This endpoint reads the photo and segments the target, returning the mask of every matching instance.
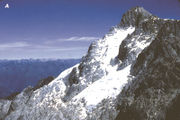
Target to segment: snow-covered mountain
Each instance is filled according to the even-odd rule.
[[[144,119],[161,119],[164,114],[160,116],[159,114],[164,108],[163,103],[169,103],[176,96],[175,91],[178,93],[178,84],[177,89],[172,92],[174,93],[168,92],[172,96],[170,98],[158,91],[161,87],[165,87],[163,81],[166,74],[168,74],[169,78],[175,77],[173,85],[179,80],[180,42],[180,20],[169,20],[161,19],[153,15],[141,7],[135,7],[126,12],[123,16],[120,24],[112,28],[109,33],[99,40],[91,44],[87,53],[82,59],[80,63],[64,71],[54,80],[48,84],[34,91],[30,88],[27,88],[12,100],[0,100],[0,118],[7,120],[88,120],[110,120],[119,119],[128,120],[137,119],[135,120]],[[166,67],[167,65],[170,72],[172,67],[175,73],[171,72],[170,73],[166,72]],[[158,82],[159,78],[155,76],[163,77]],[[162,102],[157,100],[159,100],[159,94],[161,98]],[[179,66],[174,70],[173,66]],[[141,117],[140,111],[144,111]],[[150,74],[150,78],[146,77]],[[151,97],[155,99],[147,99]],[[132,111],[134,110],[139,112]]]
[[[22,59],[20,60],[0,60],[0,98],[6,97],[12,93],[21,91],[28,86],[33,86],[37,84],[39,80],[46,78],[49,76],[57,77],[61,72],[70,67],[71,67],[80,62],[80,59],[56,59],[52,60],[48,59]]]

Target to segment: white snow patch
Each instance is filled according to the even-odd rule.
[[[128,81],[128,76],[130,72],[130,65],[125,68],[125,69],[118,71],[117,71],[114,69],[112,69],[111,73],[110,73],[106,76],[99,80],[95,82],[89,86],[79,94],[72,99],[75,101],[84,98],[86,102],[87,107],[90,111],[93,108],[104,99],[109,98],[107,97],[115,98],[121,91],[123,87]]]
[[[135,28],[134,27],[130,27],[126,29],[115,29],[113,34],[112,36],[108,36],[104,39],[104,43],[107,47],[106,52],[104,52],[104,57],[103,62],[107,64],[110,64],[111,59],[113,59],[118,55],[119,51],[119,47],[122,41],[126,38],[128,34],[132,34],[134,32]],[[99,60],[102,61],[102,60],[103,59]]]
[[[119,46],[123,40],[127,37],[128,34],[132,34],[134,32],[135,28],[134,27],[130,27],[126,29],[115,29],[112,34],[106,35],[104,39],[100,39],[97,43],[98,48],[97,46],[96,50],[95,48],[92,54],[93,58],[92,58],[90,63],[92,63],[95,61],[100,61],[100,66],[101,70],[105,71],[106,74],[101,78],[97,80],[96,80],[72,99],[73,102],[79,101],[82,99],[84,99],[85,100],[87,109],[90,111],[97,106],[97,104],[101,102],[104,99],[110,98],[108,97],[114,98],[119,94],[123,87],[128,81],[128,76],[130,72],[130,66],[128,66],[122,70],[117,71],[118,65],[112,65],[112,63],[110,62],[114,61],[118,54],[119,50]],[[94,71],[98,68],[96,67],[98,66],[94,65],[90,67],[92,67],[92,71]],[[97,74],[96,72],[94,73],[92,72],[92,74]]]
[[[152,42],[146,42],[146,40],[145,40],[141,42],[137,41],[139,42],[136,43],[137,47],[142,49],[142,50],[150,44]]]

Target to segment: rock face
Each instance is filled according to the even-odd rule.
[[[136,7],[134,8],[133,8],[126,12],[128,13],[124,14],[121,20],[120,26],[126,27],[133,26],[137,27],[137,28],[141,27],[143,22],[151,18],[152,17],[154,16],[143,8],[141,7]]]
[[[129,86],[127,86],[119,96],[119,108],[120,112],[116,120],[146,120],[144,119],[151,120],[160,120],[179,119],[177,115],[172,116],[172,113],[170,113],[170,110],[177,109],[173,111],[179,114],[178,109],[179,106],[175,107],[178,103],[180,90],[180,21],[173,20],[175,21],[168,20],[163,24],[153,42],[145,49],[141,52],[133,65],[131,70],[131,74],[134,78]]]
[[[126,13],[123,16],[120,24],[110,30],[110,32],[101,39],[91,44],[87,53],[82,59],[80,63],[62,72],[58,77],[48,84],[39,87],[34,92],[32,88],[27,88],[12,100],[8,101],[0,101],[0,118],[7,120],[19,120],[17,119],[26,120],[30,119],[35,120],[112,120],[117,119],[122,120],[155,120],[153,119],[162,120],[166,119],[168,120],[174,115],[172,112],[177,103],[177,109],[180,109],[178,105],[179,98],[180,76],[179,77],[180,69],[180,21],[176,20],[167,20],[161,19],[151,14],[141,7],[136,7],[131,9]]]

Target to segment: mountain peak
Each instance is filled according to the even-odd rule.
[[[126,27],[129,26],[134,26],[139,27],[140,24],[144,21],[148,19],[153,16],[153,15],[142,7],[137,6],[127,11],[122,17],[120,24],[120,26]]]
[[[174,98],[179,95],[180,87],[179,76],[180,70],[180,22],[175,20],[167,20],[161,19],[153,15],[141,7],[137,6],[129,10],[123,16],[120,25],[114,28],[110,34],[109,33],[103,38],[92,43],[86,55],[82,59],[80,63],[62,72],[56,79],[42,87],[32,92],[27,89],[18,95],[11,101],[0,101],[0,119],[10,120],[27,119],[37,119],[42,120],[46,119],[65,120],[92,120],[96,119],[101,120],[126,120],[145,120],[153,119],[157,120],[162,119],[166,120],[166,110],[173,111],[169,108]]]
[[[142,7],[138,6],[132,8],[128,11],[132,11],[141,13],[145,13],[151,15],[153,15],[151,13],[146,10]]]

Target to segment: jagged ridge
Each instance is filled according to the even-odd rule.
[[[145,109],[136,109],[141,108],[141,104],[146,103],[150,98],[144,100],[142,97],[146,98],[146,91],[150,97],[158,97],[158,89],[148,93],[148,85],[154,85],[146,78],[149,74],[151,78],[154,74],[162,69],[161,64],[157,64],[155,59],[164,58],[166,54],[160,55],[156,53],[162,46],[158,47],[159,43],[164,43],[164,37],[166,35],[167,41],[171,43],[169,47],[162,51],[168,51],[174,53],[171,55],[177,57],[179,48],[179,41],[175,48],[176,52],[172,52],[171,48],[174,48],[173,40],[178,42],[179,36],[179,21],[169,20],[165,20],[158,18],[145,10],[141,7],[135,7],[124,14],[120,23],[120,24],[112,28],[110,32],[101,39],[91,44],[88,51],[87,55],[83,57],[81,63],[65,71],[49,84],[33,92],[28,92],[25,90],[12,101],[4,101],[0,102],[1,106],[0,109],[3,109],[3,116],[0,117],[8,120],[9,119],[41,119],[46,120],[50,119],[75,120],[85,120],[83,119],[92,120],[96,119],[103,120],[114,120],[118,114],[117,120],[118,119],[122,119],[124,116],[124,120],[129,116],[128,120],[133,119],[159,118],[151,114],[153,110],[148,107],[142,107]],[[117,96],[119,93],[119,107],[120,113],[118,113],[116,101]],[[172,29],[176,30],[170,35],[168,30]],[[163,94],[161,99],[166,98],[166,94]],[[168,37],[172,35],[176,37],[172,37],[172,41]],[[172,26],[176,24],[177,21],[177,27],[173,28]],[[144,112],[140,116],[138,112]],[[173,64],[175,67],[179,64]],[[179,70],[178,66],[175,71]],[[169,44],[161,44],[167,46]],[[155,77],[154,81],[158,81]],[[154,92],[154,96],[150,95]],[[151,66],[153,63],[155,67]],[[156,87],[161,84],[158,83]],[[169,71],[173,70],[168,68]],[[172,65],[170,61],[170,66]],[[11,111],[7,113],[10,109]],[[167,28],[167,30],[163,30]]]
[[[163,24],[158,33],[155,39],[146,49],[141,52],[133,66],[132,65],[131,73],[135,78],[130,85],[130,86],[125,88],[119,97],[119,106],[120,112],[116,120],[137,120],[156,119],[164,120],[169,119],[166,114],[166,113],[170,106],[172,101],[178,97],[180,92],[179,93],[180,83],[180,21],[176,20],[168,20]],[[174,117],[170,119],[179,119]]]

